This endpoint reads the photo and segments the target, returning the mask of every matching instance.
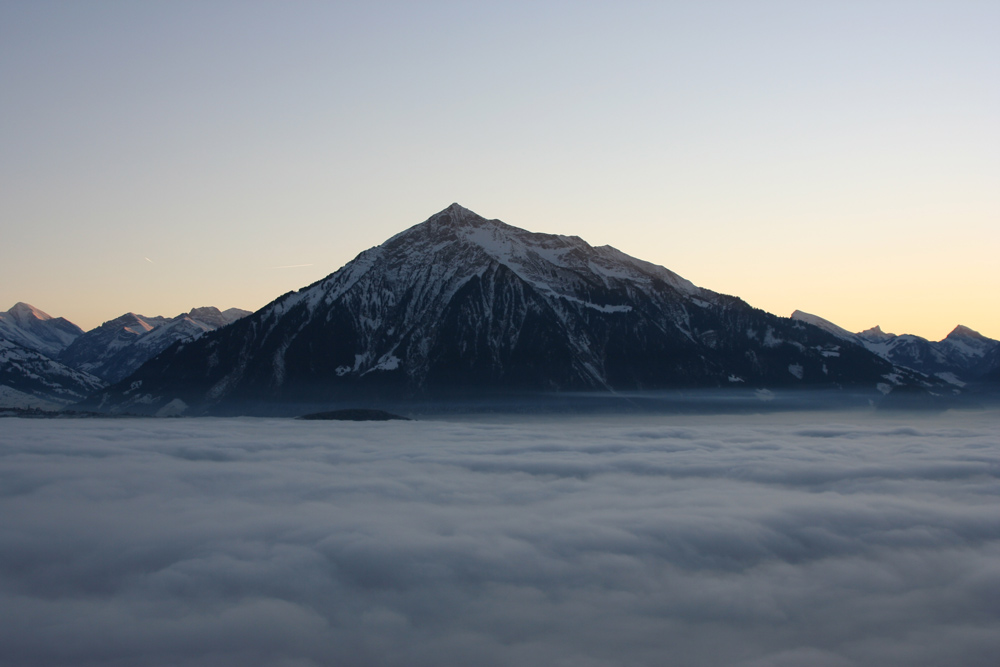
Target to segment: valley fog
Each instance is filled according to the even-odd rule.
[[[993,665],[1000,648],[1000,414],[999,410],[887,413],[859,409],[710,415],[462,415],[408,422],[317,422],[256,418],[0,420],[0,665],[820,665]]]

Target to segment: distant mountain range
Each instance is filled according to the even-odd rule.
[[[231,309],[221,312],[214,307],[198,308],[175,317],[145,317],[128,313],[87,332],[63,318],[54,318],[29,304],[19,303],[0,316],[0,406],[56,408],[80,401],[95,391],[130,374],[145,362],[177,341],[188,340],[248,315],[249,311]]]
[[[250,314],[251,312],[233,308],[225,311],[212,307],[202,307],[170,318],[160,317],[146,317],[132,313],[127,313],[77,337],[71,344],[57,356],[60,361],[70,366],[93,374],[110,383],[116,382],[131,374],[147,361],[178,341],[191,339]]]
[[[954,386],[963,387],[972,382],[994,379],[1000,369],[1000,342],[986,337],[967,327],[959,325],[943,340],[935,342],[911,334],[897,335],[883,332],[879,326],[857,333],[851,333],[820,317],[795,310],[791,318],[819,327],[845,341],[860,345],[888,361],[941,379]]]
[[[476,214],[456,204],[371,249],[321,281],[280,298],[233,325],[166,350],[124,380],[91,397],[85,405],[103,410],[160,413],[253,412],[262,406],[337,405],[360,401],[507,395],[543,392],[622,392],[688,387],[848,387],[880,396],[898,388],[942,392],[949,390],[942,380],[908,369],[819,327],[752,308],[739,299],[700,288],[667,269],[636,259],[608,246],[594,247],[577,237],[532,233]]]
[[[78,405],[89,409],[156,414],[254,413],[264,406],[273,414],[302,405],[334,407],[361,401],[535,395],[541,392],[617,392],[699,387],[772,389],[818,387],[846,388],[878,398],[895,391],[951,394],[971,382],[995,381],[1000,373],[1000,344],[961,326],[940,343],[873,330],[854,334],[818,317],[797,311],[788,319],[753,308],[738,298],[700,288],[665,268],[629,256],[609,246],[593,247],[578,237],[534,233],[484,218],[456,204],[365,252],[322,281],[280,297],[257,312],[203,308],[171,318],[150,318],[128,313],[84,334],[63,319],[60,324],[24,303],[15,306],[20,323],[8,341],[24,341],[28,332],[48,347],[53,362],[108,383]]]

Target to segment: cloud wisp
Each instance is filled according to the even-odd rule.
[[[532,421],[528,423],[427,422],[341,423],[254,419],[3,421],[0,452],[0,664],[37,665],[706,665],[989,665],[1000,649],[1000,414],[980,413],[909,420],[850,415]]]

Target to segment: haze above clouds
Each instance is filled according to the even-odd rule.
[[[456,201],[478,212],[535,231],[577,235],[670,268],[700,286],[733,295],[782,316],[802,308],[856,332],[879,323],[885,330],[940,339],[959,322],[1000,340],[996,251],[1000,246],[1000,39],[1000,4],[973,0],[948,2],[807,3],[790,1],[728,2],[537,3],[391,2],[342,3],[182,2],[0,2],[0,177],[6,188],[0,202],[0,311],[22,300],[88,328],[128,311],[169,316],[203,305],[253,309],[331,273],[359,253]]]
[[[0,461],[0,664],[19,665],[746,665],[994,665],[1000,644],[1000,415],[993,411],[898,417],[857,412],[729,417],[538,418],[518,424],[501,421],[354,423],[246,419],[3,421]]]

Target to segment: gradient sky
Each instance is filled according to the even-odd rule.
[[[89,328],[125,312],[170,316],[202,304],[253,309],[332,272],[361,252],[457,201],[483,215],[535,231],[574,234],[668,267],[696,283],[783,316],[801,308],[856,331],[871,326],[940,340],[959,322],[1000,340],[1000,3],[994,2],[447,2],[0,2],[0,311],[21,300]]]

